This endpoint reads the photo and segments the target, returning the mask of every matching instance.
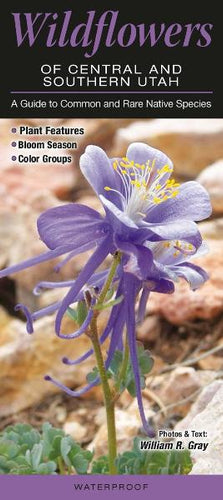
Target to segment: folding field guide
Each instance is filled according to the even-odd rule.
[[[8,500],[67,499],[170,499],[220,498],[222,489],[223,457],[223,262],[222,258],[223,210],[222,21],[219,3],[212,3],[132,2],[66,0],[62,2],[17,0],[1,4],[0,183],[0,497]]]

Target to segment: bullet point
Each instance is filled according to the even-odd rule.
[[[12,147],[16,147],[16,142],[13,141],[11,144]]]
[[[16,161],[17,157],[16,159],[16,156],[13,156],[11,157],[12,161]]]
[[[17,131],[17,129],[16,128],[12,128],[11,131],[12,133],[16,133]]]

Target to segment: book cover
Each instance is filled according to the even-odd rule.
[[[3,6],[1,18],[2,70],[0,105],[0,357],[1,361],[0,430],[0,487],[5,498],[67,498],[160,498],[164,495],[174,498],[201,495],[205,499],[221,490],[223,467],[222,305],[223,165],[223,125],[220,70],[221,38],[220,14],[214,5],[198,6],[137,3],[126,5],[115,2],[52,2],[48,0],[33,4],[20,0]]]

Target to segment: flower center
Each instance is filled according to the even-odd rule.
[[[120,160],[116,159],[113,163],[113,167],[120,179],[120,190],[115,190],[108,186],[103,187],[107,191],[111,191],[117,193],[122,199],[124,213],[135,222],[137,222],[145,217],[153,206],[164,202],[169,199],[177,196],[179,192],[177,188],[181,185],[174,180],[176,179],[169,180],[169,176],[172,172],[173,169],[167,164],[160,169],[156,169],[155,164],[155,158],[153,161],[149,160],[144,164],[135,163],[134,161],[130,161],[127,157],[124,157]]]
[[[145,242],[145,246],[151,250],[156,261],[161,263],[174,262],[174,260],[178,261],[187,259],[195,253],[196,249],[192,244],[182,240],[181,241],[177,240],[167,241],[168,240],[160,242]]]

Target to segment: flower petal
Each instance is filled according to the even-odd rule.
[[[209,278],[208,274],[200,267],[191,263],[185,262],[187,263],[180,264],[179,266],[175,266],[174,270],[178,276],[182,277],[183,278],[189,283],[192,290],[196,290],[197,289],[205,283]]]
[[[81,336],[85,332],[89,325],[93,316],[93,310],[89,310],[87,316],[82,324],[79,329],[74,332],[68,334],[56,333],[59,338],[66,339],[68,340],[77,338]]]
[[[58,301],[50,305],[32,313],[29,310],[25,305],[20,303],[15,306],[15,311],[22,310],[22,311],[26,317],[27,322],[26,325],[27,332],[31,334],[34,331],[33,326],[33,322],[38,319],[44,316],[52,314],[56,311],[58,310],[61,305],[62,301]]]
[[[105,366],[106,370],[108,369],[110,365],[114,355],[115,351],[118,347],[119,344],[120,346],[120,342],[122,339],[123,331],[125,323],[125,318],[123,310],[123,308],[120,309],[120,314],[118,315],[114,324],[108,351],[107,353],[107,357],[105,361]]]
[[[150,294],[150,290],[145,288],[143,288],[140,298],[139,304],[137,312],[137,324],[139,324],[144,320],[146,309],[147,302]]]
[[[156,264],[165,266],[172,265],[177,265],[181,263],[186,261],[192,257],[195,257],[200,248],[197,250],[193,245],[189,244],[185,241],[180,240],[178,241],[175,240],[171,241],[164,241],[150,242],[146,242],[146,246],[152,251],[154,260]]]
[[[143,285],[143,289],[140,298],[137,314],[137,324],[141,323],[144,319],[145,315],[147,302],[150,294],[150,292],[166,293],[170,294],[174,292],[175,287],[172,281],[166,279],[160,278],[159,280],[153,279],[144,281]]]
[[[42,289],[49,289],[64,288],[73,286],[76,280],[69,280],[65,281],[52,282],[48,281],[42,281],[37,284],[33,290],[34,295],[39,295]],[[104,282],[108,274],[108,270],[106,270],[94,274],[89,280],[87,284],[89,286],[96,287],[94,286],[101,287]]]
[[[174,284],[173,282],[167,279],[161,278],[158,280],[153,279],[149,280],[149,278],[144,284],[145,287],[148,288],[149,291],[161,293],[169,294],[173,293],[175,289]]]
[[[108,216],[109,223],[110,221],[115,232],[121,232],[126,231],[126,227],[127,228],[129,232],[129,229],[136,229],[139,227],[133,222],[134,221],[130,218],[121,210],[113,203],[102,195],[99,196],[99,197],[101,201],[106,208],[106,212]]]
[[[110,343],[107,355],[107,358],[105,362],[105,366],[106,370],[108,369],[113,358],[116,349],[120,343],[121,338],[122,340],[123,331],[125,323],[125,312],[123,307],[121,303],[120,305],[112,325],[112,331],[110,335],[111,337]],[[123,295],[124,291],[123,286],[123,279],[121,279],[120,282],[116,296],[117,295],[118,296]]]
[[[127,262],[123,267],[125,272],[131,273],[135,275],[139,280],[144,279],[147,277],[150,270],[153,265],[153,256],[151,251],[147,248],[141,245],[135,245],[127,241],[123,241],[120,237],[116,236],[115,235],[114,240],[116,246],[122,253],[126,254],[130,257]]]
[[[14,309],[15,311],[22,310],[23,313],[25,314],[27,322],[26,324],[26,328],[28,333],[31,334],[34,332],[33,325],[33,320],[32,315],[29,310],[24,304],[18,303],[15,307]]]
[[[97,240],[105,236],[105,231],[104,220],[98,212],[84,205],[72,203],[52,208],[41,214],[37,221],[38,232],[42,240],[50,249],[54,249],[64,244],[64,243],[73,245],[73,249]]]
[[[170,171],[165,173],[161,180],[161,183],[165,182],[170,176],[173,166],[172,162],[165,153],[150,146],[144,143],[136,143],[131,144],[128,148],[126,155],[129,160],[139,164],[143,165],[150,161],[149,165],[153,167],[150,176],[150,184],[153,182],[157,175],[157,170],[159,170],[163,167],[167,165],[170,167]]]
[[[27,268],[55,258],[71,251],[73,247],[73,245],[69,244],[70,245],[65,244],[53,250],[50,250],[39,255],[21,262],[21,263],[10,266],[0,271],[0,278],[4,277],[23,270]],[[81,252],[81,248],[77,248],[77,254]]]
[[[70,304],[74,302],[78,294],[82,288],[88,281],[95,271],[99,266],[105,259],[110,251],[111,245],[111,238],[109,235],[100,245],[93,254],[88,261],[84,268],[80,273],[77,278],[74,284],[71,288],[68,293],[63,300],[60,308],[57,314],[55,326],[56,332],[58,335],[60,332],[61,322],[64,315],[70,305]]]
[[[84,387],[80,389],[75,391],[69,388],[60,382],[56,380],[52,377],[48,375],[47,375],[43,378],[47,381],[49,381],[51,382],[60,389],[67,394],[72,397],[77,397],[82,395],[89,391],[90,389],[96,385],[97,385],[100,380],[98,376],[95,380]]]
[[[164,240],[168,241],[173,240],[180,240],[188,242],[192,244],[195,248],[199,248],[202,242],[202,239],[198,227],[195,222],[191,221],[178,220],[170,223],[156,224],[147,224],[144,229],[144,231],[146,227],[148,231],[146,239],[150,241],[160,241]],[[146,236],[146,230],[145,233]]]
[[[204,240],[203,240],[201,245],[200,246],[197,250],[196,253],[193,254],[191,258],[200,258],[202,256],[207,255],[208,252],[209,254],[209,247],[208,243]]]
[[[134,308],[136,296],[136,279],[129,274],[125,274],[125,299],[126,321],[128,339],[130,355],[133,370],[135,379],[136,392],[139,410],[143,426],[146,432],[150,437],[154,437],[154,431],[150,427],[147,421],[144,411],[141,391],[140,376],[137,354],[136,338],[135,327],[135,317]]]
[[[102,194],[106,196],[105,186],[120,191],[120,179],[118,175],[114,170],[111,162],[104,151],[100,147],[91,145],[86,148],[85,153],[81,156],[80,161],[80,167],[83,174],[96,193],[98,195]],[[109,190],[109,199],[113,202],[120,206],[120,197],[115,193]]]
[[[99,340],[100,344],[103,344],[104,342],[108,337],[111,332],[111,330],[115,328],[116,322],[120,315],[121,310],[122,308],[122,304],[120,304],[112,308],[108,322]],[[90,349],[87,351],[82,355],[74,360],[71,360],[66,357],[62,359],[64,363],[70,365],[75,365],[81,363],[93,354],[93,349]],[[119,284],[116,294],[116,300],[121,294],[121,290]]]
[[[178,195],[174,198],[170,198],[164,202],[151,207],[145,220],[149,222],[153,222],[158,223],[175,221],[180,220],[185,220],[200,221],[210,216],[212,211],[209,194],[203,186],[197,182],[193,181],[184,183],[180,186]]]

